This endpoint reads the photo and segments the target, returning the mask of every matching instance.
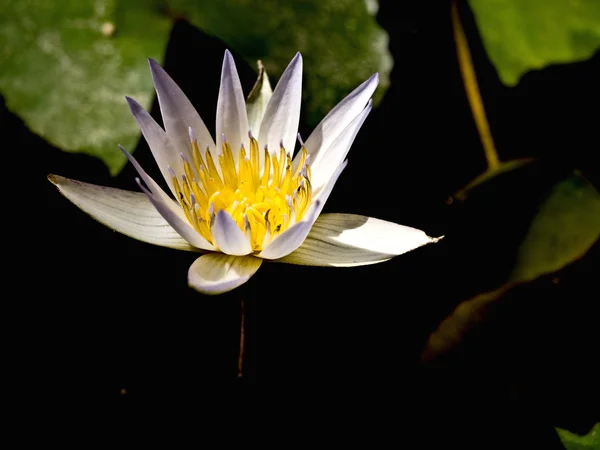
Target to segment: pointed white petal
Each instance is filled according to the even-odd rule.
[[[311,163],[312,175],[311,182],[316,190],[327,183],[340,164],[346,157],[354,140],[366,118],[372,109],[372,102],[370,99],[367,105],[348,125],[338,136],[336,140],[324,151],[321,152],[318,160]]]
[[[160,187],[143,169],[134,157],[126,151],[123,147],[119,147],[133,165],[144,182],[150,188],[150,192],[137,180],[140,187],[148,197],[150,201],[158,211],[177,232],[191,244],[196,247],[206,250],[215,250],[215,247],[207,241],[192,227],[179,204],[169,197]]]
[[[369,217],[350,214],[323,214],[316,221],[306,239],[300,247],[277,262],[303,265],[347,267],[373,264],[385,261],[424,245],[437,242],[440,238],[432,238],[428,236],[421,230]]]
[[[129,153],[125,148],[120,145],[118,145],[119,148],[129,161],[134,167],[146,185],[154,195],[156,195],[164,201],[171,199],[163,190],[145,171],[137,161],[134,156]]]
[[[257,271],[261,265],[262,260],[251,256],[237,256],[227,255],[220,253],[211,253],[199,257],[190,267],[188,274],[188,285],[203,294],[214,295],[223,293],[238,287],[248,281]]]
[[[95,185],[78,181],[55,175],[49,175],[49,179],[63,195],[90,216],[113,230],[138,240],[152,244],[181,250],[198,251],[193,247],[175,231],[150,202],[146,196],[142,193]]]
[[[220,154],[222,147],[224,134],[232,149],[236,163],[242,140],[248,133],[248,122],[245,101],[242,88],[233,57],[230,52],[226,49],[223,61],[221,79],[216,116],[216,130],[217,154]]]
[[[179,152],[173,144],[168,136],[165,132],[142,106],[130,97],[126,97],[131,111],[135,118],[163,176],[174,195],[176,194],[172,185],[172,180],[168,170],[169,165],[178,174],[183,174],[183,162]]]
[[[344,161],[338,168],[328,183],[320,192],[316,193],[314,201],[303,219],[272,240],[257,256],[266,259],[275,259],[283,257],[295,250],[303,243],[322,210],[337,180],[346,166],[348,161]]]
[[[165,200],[154,194],[144,187],[140,180],[136,179],[139,186],[147,196],[151,203],[164,218],[176,231],[180,235],[188,242],[192,245],[200,249],[212,251],[216,248],[212,245],[197,232],[188,221],[180,207],[175,202],[168,198]]]
[[[260,60],[258,62],[258,69],[259,71],[257,80],[250,93],[246,101],[246,105],[249,127],[253,134],[253,135],[258,137],[260,134],[260,126],[265,112],[272,95],[272,89],[265,69]]]
[[[211,227],[211,234],[214,242],[218,249],[224,253],[230,255],[237,255],[239,256],[246,255],[252,252],[251,245],[244,232],[238,226],[229,213],[223,209],[217,212]]]
[[[278,151],[281,140],[289,153],[293,152],[297,134],[300,114],[302,83],[302,72],[303,64],[301,54],[297,53],[282,75],[267,106],[260,128],[259,141],[261,147],[267,144],[271,153]]]
[[[372,96],[379,82],[379,75],[376,73],[360,85],[333,108],[315,129],[306,141],[305,146],[308,152],[311,156],[311,160],[315,165],[322,154],[335,140],[357,115],[361,113]],[[295,168],[299,159],[298,154],[295,159]]]
[[[314,201],[320,201],[321,205],[321,210],[324,206],[335,185],[341,174],[347,165],[349,160],[345,160],[344,162],[337,167],[333,174],[325,185],[319,190],[315,190]]]
[[[182,153],[192,162],[189,128],[191,127],[198,142],[200,149],[204,150],[207,145],[214,149],[214,142],[207,128],[199,115],[187,97],[175,82],[156,61],[149,59],[149,64],[161,111],[162,118],[166,132],[174,146],[177,154]]]

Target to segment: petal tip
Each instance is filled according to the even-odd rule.
[[[303,59],[302,54],[298,51],[292,60],[290,64],[291,65],[297,65],[301,67],[303,66]]]
[[[428,236],[430,240],[430,243],[436,243],[443,239],[446,236],[444,235],[437,237],[436,238]]]
[[[224,69],[226,67],[235,67],[235,62],[233,56],[230,51],[226,49],[224,53],[223,65]]]
[[[162,77],[164,78],[165,75],[167,75],[166,72],[162,66],[156,61],[151,58],[148,58],[148,62],[153,82],[153,83],[156,87],[157,82],[159,83]]]
[[[138,112],[144,108],[135,100],[131,97],[127,96],[125,96],[126,100],[131,111],[134,115]]]
[[[58,187],[58,186],[63,179],[65,178],[58,175],[53,174],[49,174],[47,177],[48,181],[49,181],[53,184]]]

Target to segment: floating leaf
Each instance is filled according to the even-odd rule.
[[[287,2],[274,0],[251,2],[244,0],[203,1],[153,0],[142,2],[134,0],[3,0],[0,9],[0,68],[0,88],[9,109],[22,118],[30,129],[63,150],[90,154],[102,159],[114,176],[123,166],[126,160],[117,147],[118,142],[132,151],[139,137],[139,130],[127,107],[124,96],[132,96],[146,108],[151,106],[154,93],[146,57],[162,61],[174,17],[186,18],[203,30],[222,39],[233,49],[245,56],[253,67],[260,58],[271,74],[280,75],[297,50],[304,52],[306,68],[305,91],[308,102],[304,106],[313,125],[328,112],[341,98],[374,72],[380,70],[382,83],[377,95],[381,98],[391,66],[391,58],[387,49],[387,35],[378,25],[364,3],[351,0]],[[213,65],[217,71],[220,61]]]
[[[600,237],[600,195],[589,182],[576,172],[557,182],[540,205],[518,250],[513,269],[505,284],[497,289],[477,295],[460,303],[457,307],[439,326],[430,336],[421,358],[425,361],[429,361],[448,351],[461,342],[466,333],[486,314],[489,305],[499,300],[516,287],[542,276],[556,272],[583,256]]]
[[[502,81],[509,86],[516,85],[523,74],[529,70],[542,68],[550,64],[575,62],[590,58],[600,45],[600,2],[594,0],[469,0],[483,43],[492,62],[496,68]]]
[[[365,1],[349,0],[309,0],[297,1],[265,0],[257,1],[239,0],[201,1],[193,0],[168,0],[172,15],[184,17],[203,31],[218,37],[244,56],[253,67],[260,58],[270,75],[281,74],[295,53],[299,51],[303,53],[305,70],[304,79],[305,107],[309,122],[314,125],[344,96],[375,72],[380,71],[380,86],[376,92],[375,101],[381,98],[389,81],[392,59],[387,47],[388,36],[379,26]]]
[[[600,195],[588,181],[583,178],[580,174],[576,173],[555,185],[546,200],[541,204],[538,212],[531,224],[528,233],[519,249],[516,264],[510,277],[511,281],[527,281],[532,280],[541,275],[557,271],[573,261],[582,257],[597,240],[600,236]]]
[[[171,25],[169,20],[156,14],[145,4],[132,0],[99,0],[92,2],[77,0],[3,0],[0,23],[0,40],[2,48],[0,52],[0,87],[8,108],[20,116],[32,131],[41,135],[53,145],[67,151],[88,153],[102,159],[114,175],[122,168],[126,160],[117,147],[119,143],[132,150],[138,140],[139,130],[128,109],[123,96],[130,95],[147,108],[152,104],[153,92],[146,56],[161,60]]]
[[[600,446],[600,423],[596,423],[589,433],[583,436],[577,435],[567,430],[556,428],[558,434],[566,450],[597,450]]]
[[[470,329],[484,317],[488,306],[506,294],[515,285],[507,284],[502,287],[493,291],[480,294],[468,300],[461,302],[451,315],[444,319],[433,333],[429,336],[428,341],[421,357],[422,361],[426,362],[434,360],[438,356],[447,352],[460,343]]]

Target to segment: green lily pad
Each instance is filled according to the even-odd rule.
[[[503,83],[511,86],[516,85],[523,74],[530,70],[542,68],[550,64],[575,62],[590,58],[600,45],[600,2],[594,0],[469,0],[483,43],[492,62],[496,68]]]
[[[127,161],[117,148],[118,142],[132,151],[140,135],[124,100],[125,94],[133,97],[145,107],[150,107],[154,94],[146,58],[162,61],[174,17],[183,17],[206,32],[221,38],[230,47],[246,57],[253,67],[260,58],[271,75],[279,76],[297,51],[303,52],[305,63],[305,98],[309,101],[302,106],[313,126],[346,94],[376,71],[380,72],[382,82],[376,96],[381,99],[391,68],[391,58],[387,49],[387,35],[378,25],[364,2],[351,0],[287,2],[272,0],[253,2],[245,0],[223,0],[219,2],[175,0],[98,0],[91,2],[76,0],[3,0],[0,10],[0,90],[9,109],[22,118],[31,130],[65,151],[86,153],[102,159],[115,176]]]
[[[589,182],[577,172],[556,184],[549,195],[541,205],[518,252],[516,264],[510,277],[510,281],[517,282],[526,282],[545,274],[555,272],[570,263],[582,257],[600,237],[600,195]]]
[[[596,423],[589,433],[583,436],[577,435],[567,430],[556,428],[558,434],[566,450],[585,450],[600,449],[600,423]]]
[[[422,361],[432,361],[442,354],[446,353],[462,341],[467,332],[486,315],[489,306],[498,301],[515,288],[542,276],[554,273],[583,256],[600,239],[600,194],[581,174],[575,172],[556,183],[541,203],[518,250],[513,268],[505,283],[497,289],[479,294],[460,303],[456,308],[438,327],[430,336],[422,355]],[[486,182],[494,182],[492,178]]]
[[[126,160],[117,147],[119,143],[132,151],[139,138],[139,130],[128,109],[124,96],[129,95],[135,98],[145,107],[150,107],[153,97],[153,89],[146,58],[151,57],[161,61],[171,25],[169,20],[152,12],[147,1],[144,5],[134,0],[100,0],[92,2],[76,0],[4,0],[0,17],[0,39],[2,50],[0,54],[0,88],[9,109],[20,116],[32,131],[42,136],[53,145],[66,151],[86,153],[101,158],[114,176],[124,165]]]
[[[217,2],[199,2],[195,0],[170,0],[169,5],[174,15],[186,17],[191,23],[206,32],[217,36],[244,56],[252,66],[259,58],[270,75],[281,74],[296,52],[300,50],[304,59],[304,79],[305,107],[309,123],[316,125],[338,101],[375,72],[380,71],[380,85],[374,99],[376,103],[382,96],[389,82],[389,75],[392,65],[392,58],[387,48],[388,36],[378,25],[373,14],[368,11],[366,2],[353,0],[314,0],[292,1],[270,0],[253,1],[241,0],[221,0]]]

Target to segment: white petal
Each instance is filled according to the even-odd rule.
[[[182,153],[192,162],[189,128],[191,127],[202,151],[207,145],[214,149],[214,142],[207,128],[199,115],[187,97],[175,82],[156,61],[148,59],[153,81],[156,91],[166,132],[174,146],[177,154]]]
[[[252,252],[250,243],[244,232],[241,230],[228,212],[224,210],[219,210],[211,226],[211,234],[215,244],[219,250],[226,254],[239,256],[246,255]]]
[[[188,273],[188,285],[191,287],[204,294],[213,295],[220,294],[231,290],[243,284],[251,278],[257,271],[261,265],[262,260],[251,256],[239,256],[225,255],[221,253],[211,253],[199,257],[190,267]]]
[[[168,170],[169,165],[174,170],[176,174],[183,174],[183,162],[179,152],[173,144],[168,136],[165,132],[142,106],[130,97],[126,97],[131,111],[135,118],[163,176],[174,195],[177,195],[172,184],[172,178]]]
[[[324,205],[332,191],[339,177],[347,165],[349,160],[345,160],[344,162],[337,167],[333,174],[325,185],[319,190],[315,190],[314,201],[320,201],[321,205],[321,210],[324,206]]]
[[[136,179],[139,186],[147,196],[151,203],[170,225],[188,242],[195,247],[205,250],[215,250],[214,246],[212,245],[194,229],[185,216],[179,205],[170,199],[165,200],[154,194],[144,187],[139,179]]]
[[[230,52],[226,49],[223,61],[221,79],[216,116],[216,130],[217,154],[220,154],[223,142],[222,135],[224,134],[232,149],[236,163],[243,137],[247,136],[249,129],[244,96],[240,81],[233,58]]]
[[[346,166],[347,160],[341,165],[340,165],[328,184],[316,195],[313,203],[302,220],[294,225],[272,240],[257,256],[266,259],[275,259],[283,257],[294,251],[303,243],[310,231],[312,226],[322,210],[337,180]]]
[[[145,171],[137,161],[125,148],[120,145],[118,145],[119,148],[129,161],[134,167],[146,185],[150,190],[153,194],[157,196],[164,201],[171,200],[171,199],[163,190]]]
[[[377,87],[379,80],[379,75],[376,73],[360,85],[333,108],[314,130],[306,141],[305,146],[308,152],[311,156],[311,161],[316,164],[322,153],[326,150],[357,115],[361,113]],[[295,168],[299,158],[298,154],[295,159]]]
[[[290,253],[299,247],[307,236],[314,221],[318,215],[319,204],[317,201],[313,208],[307,212],[307,217],[303,220],[295,224],[273,239],[257,256],[268,260],[280,258]]]
[[[321,152],[318,160],[311,163],[312,175],[311,182],[316,190],[327,183],[340,164],[346,157],[354,140],[366,118],[372,109],[372,101],[370,100],[367,105],[348,125],[338,136],[336,140],[324,151]]]
[[[294,149],[299,122],[302,90],[302,70],[303,64],[301,54],[297,53],[282,75],[275,89],[265,112],[260,128],[259,141],[262,147],[267,144],[271,153],[277,151],[282,140],[287,152],[292,153]]]
[[[287,263],[303,265],[347,267],[379,263],[427,244],[436,242],[441,238],[432,238],[426,235],[423,231],[413,228],[369,217],[350,214],[323,214],[317,219],[304,243],[292,253],[277,261]]]
[[[176,231],[192,245],[205,250],[215,250],[214,246],[207,241],[192,227],[179,204],[169,197],[160,187],[143,169],[134,157],[126,151],[123,147],[119,147],[133,165],[144,182],[150,188],[150,192],[136,179],[140,187],[148,197],[150,201],[158,211]]]
[[[193,247],[175,231],[150,202],[146,196],[142,193],[95,185],[74,180],[55,175],[49,175],[49,179],[66,198],[92,217],[113,230],[138,240],[152,244],[181,250],[196,251],[197,249]]]
[[[258,62],[258,67],[259,71],[257,79],[246,101],[246,105],[249,128],[252,131],[253,135],[258,137],[260,133],[260,126],[267,106],[272,95],[272,89],[265,69],[260,60]]]

